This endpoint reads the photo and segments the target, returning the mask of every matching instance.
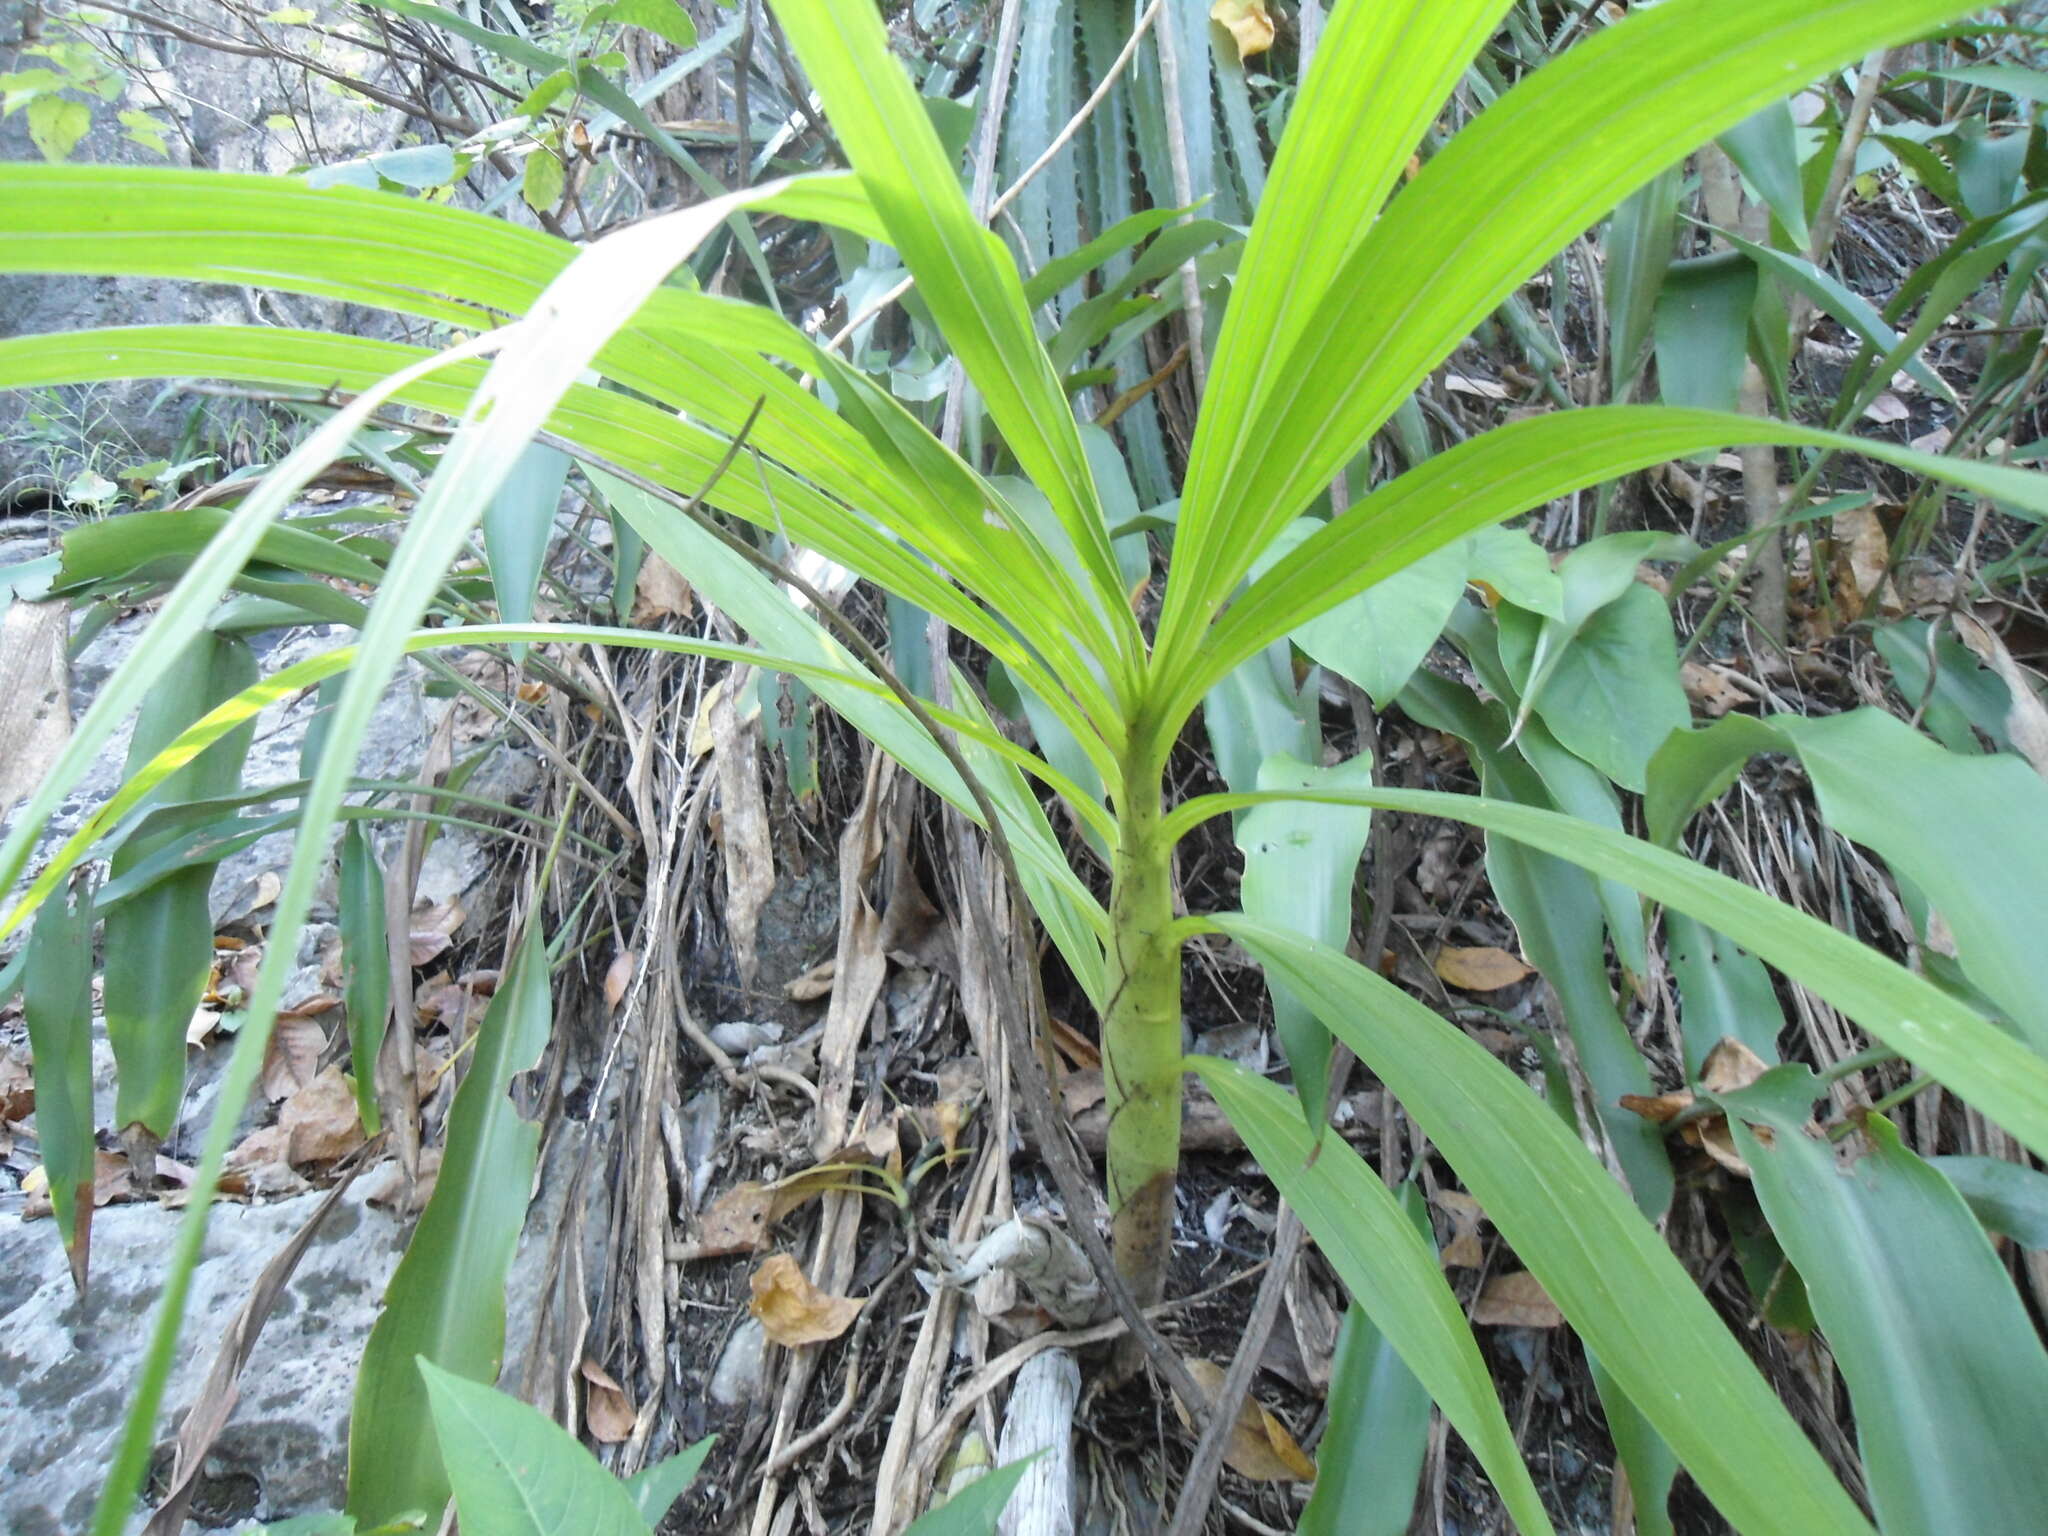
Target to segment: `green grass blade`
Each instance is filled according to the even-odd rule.
[[[1669,0],[1606,28],[1527,77],[1460,133],[1405,188],[1328,281],[1327,292],[1274,368],[1274,386],[1250,403],[1246,422],[1221,414],[1201,429],[1242,446],[1192,470],[1182,512],[1183,537],[1200,528],[1199,559],[1175,571],[1158,649],[1173,656],[1191,643],[1269,539],[1350,460],[1421,379],[1541,264],[1635,189],[1693,148],[1829,68],[1886,44],[1903,41],[1969,8],[1956,0],[1754,0],[1737,8],[1716,0]]]
[[[551,1032],[553,1015],[547,951],[532,918],[479,1028],[472,1060],[449,1113],[444,1155],[434,1191],[385,1292],[384,1307],[364,1347],[351,1411],[348,1511],[366,1526],[394,1518],[412,1508],[440,1509],[467,1459],[459,1446],[442,1447],[426,1429],[427,1390],[417,1363],[423,1358],[473,1382],[494,1382],[504,1349],[506,1276],[524,1219],[541,1127],[522,1118],[508,1091],[514,1076],[535,1066]]]
[[[488,336],[420,359],[371,388],[317,429],[264,479],[161,603],[150,628],[151,644],[141,647],[101,685],[60,756],[19,812],[14,830],[0,847],[0,889],[14,889],[40,832],[122,722],[175,665],[185,645],[206,625],[218,602],[288,504],[306,484],[342,451],[378,408],[413,382],[442,368],[494,349],[502,338]],[[0,936],[15,927],[32,905],[17,901],[0,925]]]
[[[505,350],[494,364],[407,527],[366,624],[354,667],[335,707],[319,771],[303,801],[296,847],[276,907],[268,946],[198,1167],[140,1382],[95,1517],[94,1536],[116,1536],[144,1474],[190,1281],[230,1137],[262,1061],[358,747],[378,699],[422,614],[513,462],[595,354],[704,234],[738,206],[775,206],[783,188],[776,184],[648,221],[589,246],[535,304],[536,319],[498,333]]]
[[[1023,470],[1051,500],[1100,610],[1091,628],[1104,658],[1122,657],[1126,685],[1133,681],[1142,643],[1122,587],[1095,485],[1066,394],[1037,336],[1018,273],[1001,241],[975,221],[959,180],[872,7],[859,0],[781,0],[775,8],[894,244],[917,281],[920,296],[973,382]]]
[[[1394,1346],[1484,1467],[1521,1531],[1534,1534],[1551,1528],[1462,1310],[1444,1279],[1433,1245],[1419,1232],[1394,1195],[1348,1144],[1335,1137],[1317,1138],[1286,1092],[1223,1060],[1195,1056],[1189,1063],[1212,1092],[1274,1183],[1298,1214],[1353,1296]],[[1329,1019],[1320,987],[1313,985],[1299,995]],[[1243,919],[1242,930],[1256,934],[1286,932]],[[1285,982],[1293,990],[1297,979],[1291,972]]]
[[[1732,414],[1645,406],[1613,406],[1559,412],[1512,423],[1450,448],[1388,483],[1287,552],[1234,603],[1198,649],[1161,662],[1173,684],[1172,701],[1160,720],[1180,722],[1212,683],[1266,644],[1450,542],[1542,502],[1654,464],[1738,442],[1856,452],[1996,500],[2032,518],[2048,520],[2048,476],[1995,464],[1922,453],[1898,445]]]
[[[1514,1074],[1468,1035],[1341,953],[1235,915],[1212,920],[1320,1012],[1327,1024],[1382,1079],[1453,1165],[1494,1223],[1583,1338],[1690,1469],[1702,1489],[1738,1529],[1757,1536],[1869,1531],[1857,1510],[1657,1232],[1561,1119]],[[1325,1212],[1302,1208],[1303,1219],[1326,1250],[1357,1225],[1356,1209],[1338,1202]]]
[[[1827,1090],[1808,1068],[1779,1067],[1740,1093],[1719,1096],[1767,1218],[1800,1276],[1849,1392],[1872,1505],[1885,1536],[1936,1536],[2009,1527],[2016,1511],[2048,1508],[2048,1355],[2023,1302],[1969,1207],[1945,1177],[1901,1144],[1896,1129],[1882,1115],[1866,1115],[1852,1142],[1840,1149],[1808,1133],[1809,1109]]]
[[[2037,1153],[2048,1157],[2048,1061],[1942,990],[1836,929],[1737,882],[1642,840],[1557,813],[1470,796],[1428,791],[1376,790],[1369,793],[1303,794],[1295,798],[1444,817],[1500,834],[1631,887],[1712,927],[1841,1010],[1872,1035],[1943,1082]],[[1187,802],[1166,819],[1166,833],[1177,837],[1202,820],[1267,798],[1229,793]]]

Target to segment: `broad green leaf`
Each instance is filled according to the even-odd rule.
[[[521,197],[527,206],[538,213],[551,213],[561,202],[567,188],[567,167],[554,149],[544,143],[535,145],[522,161]]]
[[[1442,1273],[1434,1249],[1383,1182],[1345,1141],[1313,1133],[1286,1092],[1219,1058],[1193,1057],[1189,1061],[1344,1281],[1355,1304],[1370,1316],[1482,1464],[1514,1521],[1527,1534],[1551,1530],[1468,1324]],[[1270,963],[1270,973],[1310,1002],[1355,1050],[1356,1030],[1341,1028],[1330,1012],[1320,976]],[[1266,960],[1271,952],[1255,938],[1286,932],[1234,917],[1219,924]],[[1534,1114],[1548,1117],[1549,1111],[1514,1083]]]
[[[1305,762],[1320,756],[1320,679],[1314,671],[1298,682],[1294,677],[1292,656],[1286,646],[1274,645],[1243,663],[1215,685],[1204,704],[1203,719],[1219,774],[1234,789],[1256,788],[1262,764],[1282,753]]]
[[[1761,196],[1796,248],[1804,251],[1810,242],[1796,126],[1789,102],[1781,100],[1767,106],[1721,135],[1718,141],[1753,189]]]
[[[992,1469],[927,1512],[907,1528],[903,1536],[994,1536],[1001,1514],[1035,1456]]]
[[[1998,1006],[2036,1050],[2048,1055],[2048,954],[2039,943],[2031,918],[2048,904],[2048,844],[2011,835],[2014,826],[2048,825],[2048,785],[2018,756],[1952,754],[1882,710],[1865,708],[1822,720],[1780,715],[1734,727],[1729,716],[1711,729],[1675,735],[1654,763],[1648,809],[1652,836],[1669,838],[1693,811],[1720,792],[1755,751],[1796,753],[1812,780],[1824,819],[1834,830],[1877,853],[1937,909],[1954,937],[1956,956],[1969,980]]]
[[[1355,1302],[1347,1308],[1330,1367],[1328,1427],[1317,1447],[1317,1479],[1297,1528],[1298,1536],[1404,1536],[1410,1525],[1430,1432],[1430,1395],[1368,1313]],[[1421,1189],[1411,1182],[1403,1186],[1398,1198],[1405,1213],[1434,1251],[1434,1235]]]
[[[649,1528],[658,1527],[670,1508],[696,1477],[715,1442],[715,1437],[707,1437],[624,1480],[624,1487]]]
[[[139,1124],[158,1140],[169,1137],[178,1121],[185,1085],[186,1032],[207,988],[215,954],[210,893],[216,865],[196,859],[184,868],[106,913],[102,996],[105,1024],[117,1066],[116,1130]],[[256,682],[257,664],[248,644],[236,638],[203,633],[190,642],[164,681],[144,702],[131,737],[125,772],[132,778],[191,724]],[[235,792],[255,730],[251,721],[166,778],[157,788],[158,803],[204,800]],[[121,879],[169,839],[146,825],[126,840],[111,862],[109,879]]]
[[[1557,741],[1622,787],[1642,791],[1650,759],[1674,731],[1684,729],[1690,720],[1690,708],[1679,680],[1677,650],[1668,608],[1659,594],[1632,580],[1617,599],[1597,609],[1578,630],[1549,651],[1537,711]],[[1521,611],[1504,606],[1500,611],[1503,646],[1518,627],[1530,634],[1532,644],[1523,654],[1534,652],[1535,616],[1516,626]]]
[[[1339,946],[1350,933],[1354,908],[1353,892],[1370,829],[1370,812],[1278,801],[1256,806],[1238,821],[1235,840],[1244,858],[1241,901],[1246,913]],[[1272,989],[1275,1025],[1294,1076],[1296,1092],[1308,1123],[1319,1133],[1324,1124],[1331,1046],[1328,1032],[1299,1000],[1277,985]],[[1330,768],[1312,766],[1284,753],[1268,757],[1258,768],[1257,787],[1262,790],[1371,787],[1373,760],[1364,754]]]
[[[1672,263],[1665,275],[1656,308],[1655,341],[1660,397],[1669,406],[1731,411],[1737,404],[1747,356],[1750,316],[1756,302],[1757,268],[1743,253],[1723,252]]]
[[[1984,64],[1952,67],[1925,71],[1926,76],[1954,81],[2002,93],[2027,102],[2048,102],[2048,72],[2010,64]]]
[[[1618,1456],[1617,1477],[1626,1475],[1632,1499],[1636,1536],[1672,1536],[1673,1527],[1668,1508],[1669,1495],[1679,1469],[1678,1459],[1589,1349],[1587,1361]]]
[[[1809,1109],[1825,1088],[1808,1068],[1778,1067],[1743,1092],[1718,1096],[1772,1228],[1801,1273],[1832,1356],[1849,1390],[1871,1502],[1886,1536],[1937,1536],[2009,1526],[2015,1511],[2048,1507],[2048,1351],[1972,1212],[1948,1180],[1903,1146],[1888,1119],[1865,1114],[1853,1143],[1837,1148],[1807,1131]]]
[[[449,1114],[444,1154],[434,1191],[385,1293],[385,1306],[365,1344],[351,1411],[348,1511],[366,1525],[393,1518],[410,1508],[441,1508],[455,1479],[476,1465],[479,1446],[441,1444],[426,1428],[428,1402],[421,1360],[488,1387],[497,1375],[504,1346],[506,1276],[524,1219],[541,1128],[522,1118],[509,1093],[513,1077],[535,1066],[553,1024],[546,948],[536,927],[528,927],[479,1028],[472,1059]]]
[[[1971,756],[1983,750],[1974,732],[1982,731],[1997,748],[2011,748],[2006,724],[2013,697],[2006,684],[1947,630],[1931,636],[1926,620],[1903,619],[1875,627],[1870,638],[1892,670],[1893,691],[1908,710],[1920,710],[1922,726],[1952,752]]]
[[[1854,1506],[1659,1235],[1568,1127],[1517,1076],[1461,1031],[1343,954],[1233,914],[1212,920],[1310,1004],[1388,1087],[1434,1142],[1566,1317],[1731,1523],[1754,1536],[1868,1531]],[[1329,1142],[1313,1167],[1299,1168],[1308,1148],[1265,1147],[1269,1120],[1281,1120],[1306,1143],[1297,1118],[1271,1109],[1257,1122],[1243,1112],[1254,1091],[1269,1105],[1281,1095],[1205,1066],[1206,1079],[1355,1293],[1360,1290],[1336,1254],[1366,1242],[1388,1249],[1394,1224],[1413,1233],[1396,1211],[1369,1235],[1359,1215],[1370,1184],[1391,1207],[1383,1186],[1342,1143]],[[1342,1197],[1309,1204],[1312,1182],[1355,1169]],[[1403,1353],[1435,1395],[1441,1391],[1415,1352]]]
[[[170,511],[142,512],[80,524],[66,532],[61,544],[61,562],[56,582],[60,588],[125,579],[168,580],[188,569],[191,561],[230,523],[232,514],[212,506]],[[375,561],[328,536],[285,520],[267,529],[256,543],[252,558],[291,570],[373,584],[381,578],[383,568]]]
[[[2048,1250],[2048,1173],[2001,1159],[1977,1156],[1943,1156],[1927,1160],[1950,1180],[1985,1227],[2008,1236],[2023,1247],[2035,1250]]]
[[[92,1044],[93,894],[89,884],[79,884],[43,905],[27,942],[21,978],[22,1001],[36,1089],[36,1131],[60,1241],[71,1256],[74,1276],[83,1289],[86,1233],[90,1223],[95,1169]]]
[[[1368,793],[1305,795],[1301,797],[1452,819],[1512,838],[1604,877],[1617,879],[1723,933],[1848,1015],[1865,1030],[1953,1089],[2037,1153],[2048,1155],[2048,1063],[1994,1024],[1934,985],[1828,925],[1728,878],[1642,841],[1566,816],[1485,798],[1428,791],[1376,789]],[[1191,799],[1162,820],[1162,835],[1177,838],[1204,819],[1260,802],[1261,796],[1232,794]]]
[[[507,1393],[440,1368],[422,1354],[416,1364],[431,1414],[435,1440],[444,1448],[457,1511],[465,1528],[500,1536],[647,1536],[652,1529],[625,1488],[572,1436],[534,1408]],[[421,1440],[429,1438],[420,1425],[411,1432]]]
[[[375,1135],[381,1125],[373,1072],[391,1015],[390,998],[391,970],[387,945],[385,877],[364,822],[350,819],[344,832],[340,857],[338,907],[344,981],[344,1004],[357,1103],[366,1133]]]
[[[1390,703],[1434,645],[1466,585],[1468,552],[1462,542],[1437,550],[1301,626],[1290,638],[1310,657],[1361,687],[1380,706]],[[1320,526],[1303,518],[1284,531],[1253,571],[1254,577]]]
[[[1697,1082],[1707,1053],[1724,1038],[1738,1039],[1767,1064],[1779,1060],[1777,1039],[1785,1021],[1770,975],[1756,957],[1686,914],[1673,910],[1664,915],[1666,951],[1680,1000],[1680,1022],[1687,1082]]]
[[[39,95],[29,102],[26,114],[30,137],[37,150],[49,161],[65,161],[90,128],[91,112],[85,103],[54,94]]]
[[[689,12],[674,0],[606,0],[588,13],[587,22],[593,26],[617,23],[633,26],[654,33],[685,51],[697,43],[697,31]]]

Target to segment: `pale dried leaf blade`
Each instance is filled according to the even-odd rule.
[[[286,1158],[295,1167],[335,1161],[360,1147],[365,1139],[355,1095],[338,1065],[330,1065],[284,1103],[277,1123],[286,1140]]]
[[[243,1306],[224,1331],[209,1374],[182,1423],[169,1493],[144,1529],[143,1536],[174,1536],[185,1528],[185,1511],[212,1444],[225,1426],[238,1399],[240,1375],[281,1292],[326,1219],[365,1164],[358,1161],[336,1182],[307,1221],[264,1266]]]
[[[32,603],[17,600],[8,604],[0,621],[0,674],[8,683],[0,692],[0,817],[35,791],[66,744],[70,735],[68,642],[69,638],[69,606],[63,602]]]
[[[1313,1482],[1317,1468],[1284,1425],[1272,1414],[1247,1396],[1239,1403],[1224,1456],[1225,1465],[1250,1480],[1270,1482]],[[1183,1361],[1194,1383],[1213,1404],[1225,1382],[1226,1369],[1208,1360],[1187,1358]],[[1194,1428],[1183,1405],[1176,1399],[1175,1410],[1185,1428]]]
[[[1768,1070],[1768,1064],[1739,1039],[1731,1036],[1720,1039],[1710,1050],[1701,1065],[1701,1084],[1711,1094],[1734,1092],[1749,1087]]]
[[[771,1255],[750,1278],[752,1297],[748,1308],[772,1341],[790,1348],[820,1343],[837,1338],[851,1326],[863,1304],[861,1299],[828,1295],[815,1287],[794,1258],[785,1252]]]
[[[1436,956],[1435,969],[1439,977],[1449,985],[1468,991],[1494,991],[1513,985],[1531,974],[1532,968],[1519,958],[1498,947],[1488,946],[1468,948],[1445,946]]]
[[[1957,614],[1955,622],[1959,638],[2007,685],[2010,701],[2004,726],[2013,746],[2043,776],[2048,778],[2048,708],[2035,688],[2032,675],[2017,662],[1999,635],[1971,614]]]
[[[725,923],[742,986],[751,984],[758,965],[756,943],[760,915],[774,887],[775,869],[758,749],[760,736],[758,720],[738,721],[729,696],[721,694],[710,715],[717,740],[714,756],[719,798],[719,835],[726,879]]]

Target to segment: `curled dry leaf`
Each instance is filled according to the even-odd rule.
[[[1768,1070],[1768,1064],[1739,1039],[1728,1035],[1717,1042],[1702,1061],[1701,1084],[1710,1093],[1716,1094],[1739,1091],[1750,1086]]]
[[[14,1046],[0,1047],[0,1120],[13,1121],[25,1118],[34,1111],[35,1096],[32,1074],[27,1059]]]
[[[622,950],[617,953],[607,969],[603,984],[603,992],[608,1012],[617,1010],[624,998],[638,964],[638,956],[632,950]]]
[[[1535,1275],[1525,1271],[1496,1274],[1487,1282],[1473,1306],[1470,1318],[1474,1324],[1482,1325],[1551,1328],[1561,1326],[1564,1318]]]
[[[327,1033],[314,1018],[280,1014],[267,1045],[261,1076],[262,1089],[267,1099],[273,1103],[282,1101],[308,1086],[317,1075],[319,1060],[327,1045]]]
[[[657,553],[650,550],[645,555],[635,582],[631,621],[636,627],[667,617],[688,617],[694,610],[693,594],[689,583],[678,570]]]
[[[1468,948],[1446,946],[1439,951],[1434,964],[1437,975],[1447,984],[1464,990],[1481,992],[1499,990],[1521,981],[1532,973],[1532,968],[1519,958],[1498,947],[1487,946]]]
[[[284,1103],[277,1124],[284,1134],[286,1160],[295,1167],[333,1162],[362,1146],[365,1137],[353,1091],[338,1065],[330,1065]]]
[[[1440,1264],[1447,1268],[1480,1268],[1484,1261],[1484,1252],[1478,1231],[1484,1213],[1476,1199],[1459,1191],[1440,1189],[1431,1197],[1431,1203],[1449,1219],[1452,1234],[1440,1251]]]
[[[1274,1415],[1247,1396],[1238,1406],[1224,1458],[1225,1464],[1242,1476],[1255,1481],[1278,1482],[1313,1482],[1317,1468],[1286,1428]],[[1186,1367],[1196,1386],[1213,1402],[1224,1384],[1226,1369],[1207,1360],[1185,1359]],[[1192,1423],[1183,1404],[1176,1399],[1174,1407],[1183,1426],[1192,1430]]]
[[[581,1363],[580,1372],[586,1384],[585,1420],[593,1437],[603,1444],[619,1444],[631,1437],[637,1415],[624,1390],[617,1381],[592,1360],[586,1358]]]
[[[771,1255],[751,1277],[752,1299],[748,1307],[771,1341],[790,1347],[821,1343],[838,1337],[850,1327],[863,1304],[862,1299],[832,1296],[817,1289],[792,1256],[784,1252]]]
[[[1708,665],[1686,659],[1680,666],[1680,681],[1687,696],[1701,713],[1709,718],[1719,718],[1747,702],[1750,696],[1740,687],[1730,680],[1729,669],[1718,663]]]
[[[1210,19],[1226,29],[1236,42],[1240,60],[1248,59],[1271,48],[1275,35],[1274,24],[1263,0],[1216,0],[1210,10]]]
[[[802,1002],[814,1001],[829,996],[833,989],[836,971],[836,957],[829,957],[784,985],[785,996],[793,1001]]]

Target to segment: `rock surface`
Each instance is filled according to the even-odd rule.
[[[86,1528],[141,1360],[177,1224],[177,1216],[153,1204],[110,1205],[94,1215],[92,1293],[79,1303],[52,1223],[19,1221],[17,1197],[0,1208],[0,1528],[13,1536],[69,1536]],[[348,1411],[356,1358],[402,1247],[403,1226],[366,1201],[375,1177],[367,1177],[343,1197],[278,1302],[241,1381],[242,1397],[209,1462],[187,1530],[216,1530],[339,1504],[345,1472]],[[316,1193],[258,1206],[221,1205],[211,1215],[203,1260],[194,1274],[184,1339],[167,1398],[164,1443],[205,1377],[221,1335],[270,1257],[308,1220],[322,1196]]]

